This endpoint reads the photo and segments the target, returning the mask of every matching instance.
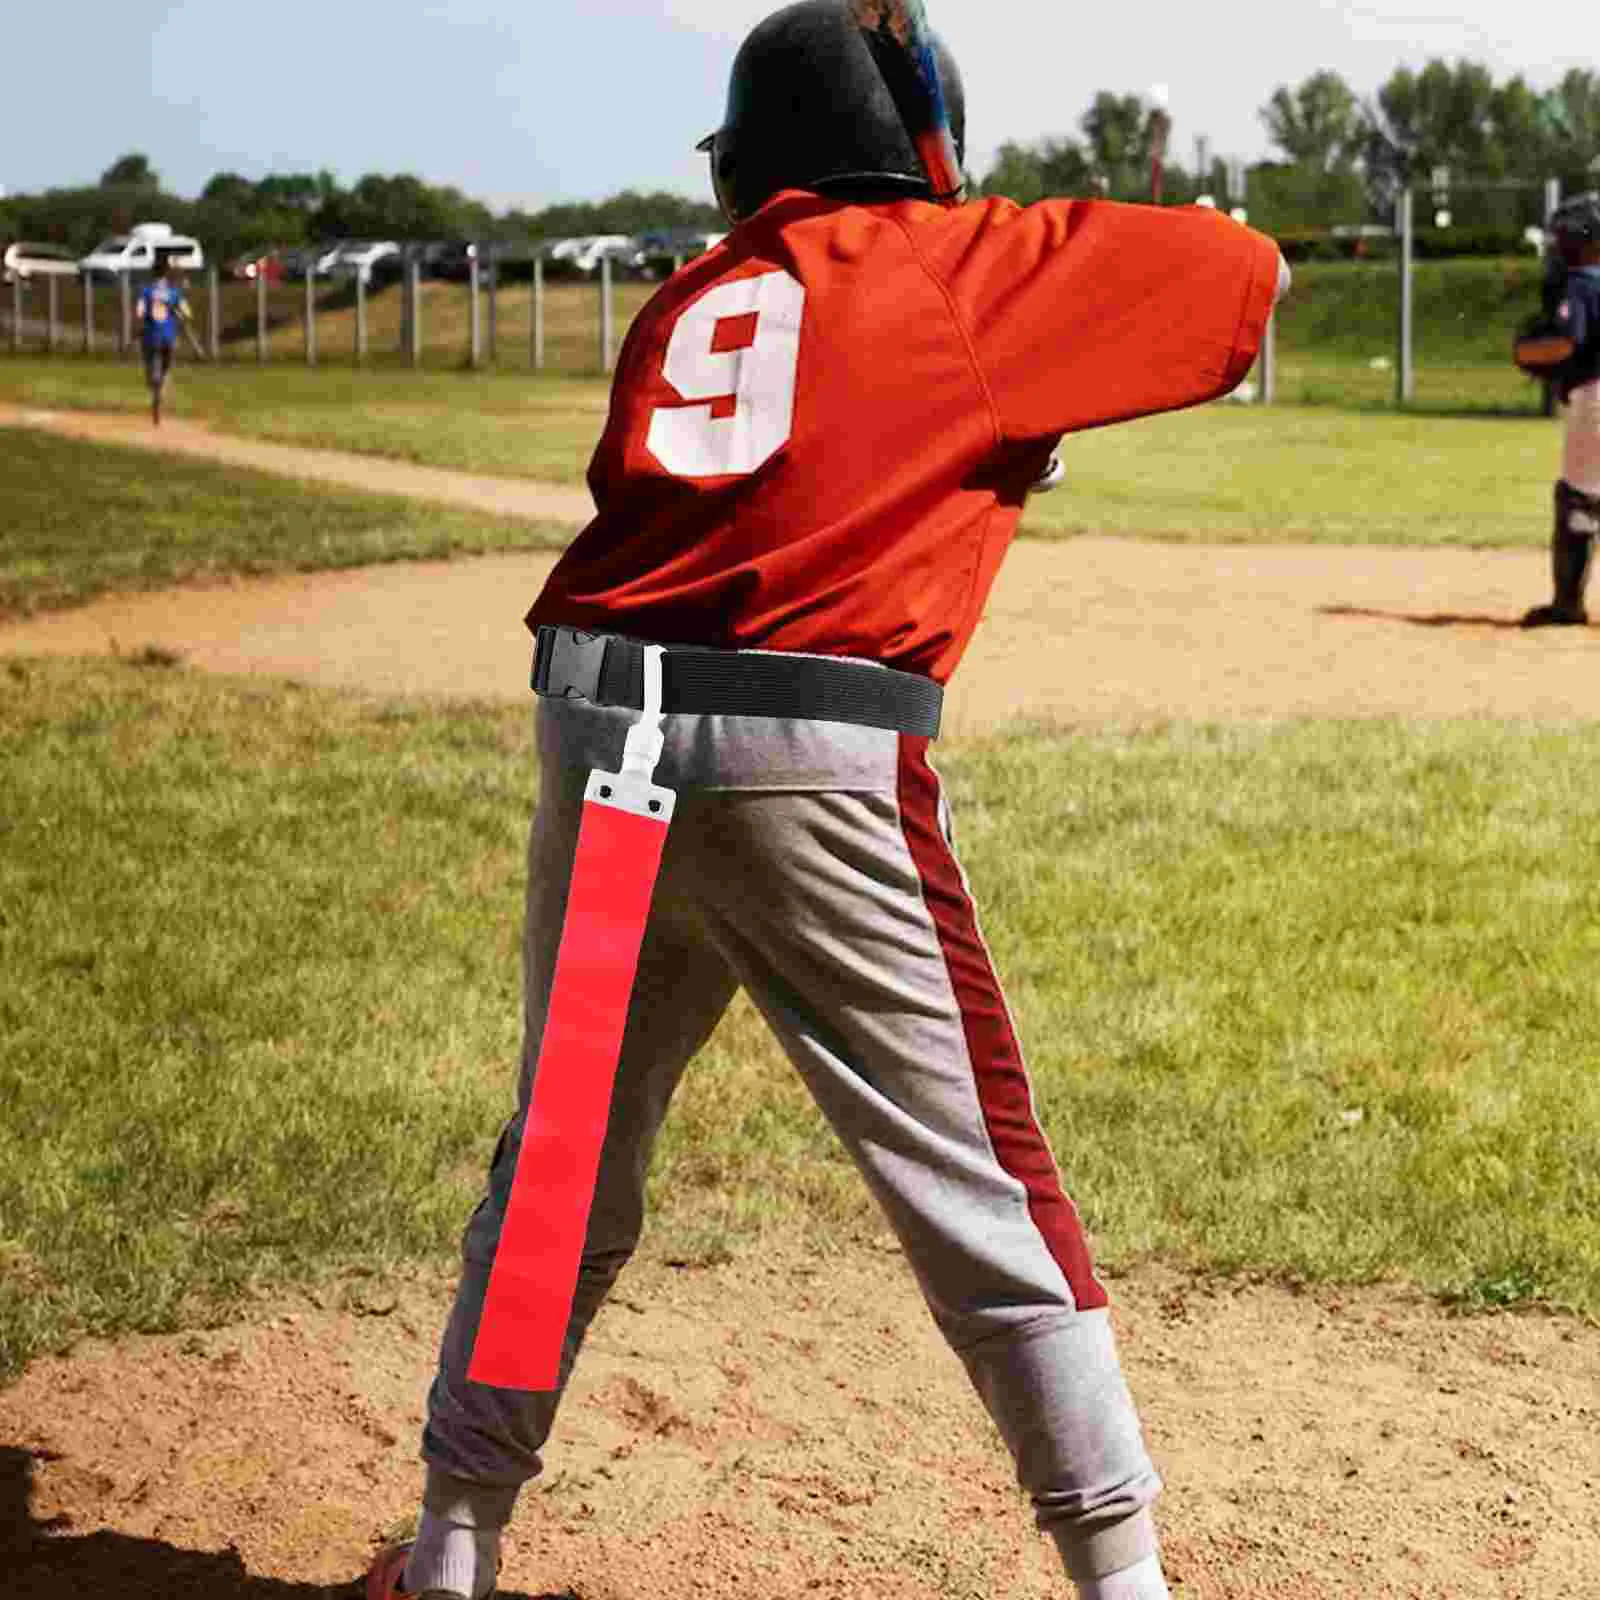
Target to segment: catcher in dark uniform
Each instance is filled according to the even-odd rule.
[[[1590,191],[1565,202],[1553,212],[1547,224],[1550,246],[1541,312],[1516,337],[1513,357],[1521,370],[1553,384],[1565,410],[1565,434],[1562,470],[1554,491],[1554,523],[1551,549],[1554,593],[1551,602],[1532,608],[1523,618],[1523,626],[1583,625],[1588,621],[1584,600],[1596,533],[1600,531],[1600,192]]]

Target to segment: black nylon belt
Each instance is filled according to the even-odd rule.
[[[741,715],[842,722],[934,738],[938,733],[942,703],[942,687],[918,675],[837,658],[666,645],[662,663],[664,712]],[[579,698],[601,705],[643,709],[645,641],[545,624],[537,629],[531,687],[541,696]]]

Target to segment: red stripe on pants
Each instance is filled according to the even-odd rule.
[[[898,796],[902,830],[916,867],[957,1000],[981,1109],[993,1149],[1004,1171],[1024,1185],[1031,1218],[1066,1279],[1079,1309],[1105,1307],[1109,1298],[1096,1277],[1081,1220],[1062,1186],[1053,1156],[1036,1119],[1021,1050],[958,863],[940,825],[940,783],[927,758],[927,739],[906,735],[900,741]]]

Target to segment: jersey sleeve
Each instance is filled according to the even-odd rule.
[[[1099,201],[1048,200],[1024,208],[1002,200],[961,208],[929,252],[970,340],[973,356],[992,398],[1000,431],[1006,439],[1031,439],[1104,425],[1212,400],[1238,386],[1253,363],[1278,291],[1281,256],[1272,240],[1207,207],[1166,208]]]

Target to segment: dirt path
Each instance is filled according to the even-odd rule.
[[[299,480],[398,495],[495,514],[580,524],[591,518],[594,506],[587,490],[427,467],[352,453],[275,444],[215,432],[202,423],[171,418],[155,430],[143,414],[74,412],[0,404],[0,426],[26,426],[74,438],[194,456]]]
[[[630,1270],[593,1332],[540,1487],[524,1497],[504,1579],[510,1593],[591,1600],[947,1600],[1042,1600],[1065,1591],[959,1367],[940,1343],[892,1247],[860,1245],[828,1261],[749,1254],[721,1267],[674,1270],[659,1247]],[[1149,1270],[1114,1284],[1124,1355],[1167,1486],[1162,1515],[1178,1600],[1434,1597],[1593,1600],[1600,1555],[1600,1334],[1567,1321],[1534,1317],[1452,1319],[1393,1290],[1294,1296],[1277,1287],[1208,1285]],[[86,1347],[68,1358],[38,1361],[0,1400],[0,1498],[30,1547],[8,1563],[8,1594],[31,1597],[207,1596],[209,1600],[305,1600],[334,1591],[413,1507],[418,1414],[444,1305],[443,1288],[407,1287],[356,1314],[297,1304],[247,1327]],[[19,1512],[32,1476],[31,1518]]]
[[[1119,539],[1081,538],[1064,543],[1020,542],[1008,558],[977,637],[949,692],[945,726],[950,734],[980,733],[1017,720],[1077,723],[1299,716],[1491,716],[1592,719],[1599,714],[1600,629],[1523,632],[1512,625],[1526,603],[1543,596],[1542,562],[1536,553],[1147,545]],[[94,653],[159,644],[205,670],[270,674],[346,688],[521,700],[527,697],[528,640],[520,620],[553,557],[517,552],[451,563],[411,564],[105,599],[76,610],[0,626],[0,653]]]
[[[977,1407],[887,1242],[842,1248],[828,1262],[749,1251],[718,1268],[679,1270],[656,1239],[599,1322],[540,1487],[525,1499],[506,1576],[511,1593],[597,1600],[950,1600],[1065,1593]],[[1300,1294],[1272,1285],[1211,1285],[1147,1268],[1113,1285],[1128,1366],[1169,1488],[1161,1510],[1179,1599],[1594,1600],[1600,1593],[1600,1329],[1567,1318],[1455,1318],[1398,1290]],[[0,1397],[0,1535],[10,1595],[296,1600],[331,1594],[414,1502],[414,1438],[446,1287],[408,1285],[352,1310],[294,1303],[217,1332],[95,1345],[35,1365]],[[1083,538],[1016,548],[950,699],[947,727],[965,733],[1011,721],[1378,715],[1596,717],[1597,632],[1523,635],[1510,624],[1546,582],[1537,554],[1157,546]],[[0,653],[168,646],[205,670],[267,673],[384,692],[526,698],[527,643],[518,618],[548,562],[518,554],[120,598],[0,630]],[[317,456],[172,429],[190,448],[268,470],[333,471]],[[439,492],[461,476],[362,462],[390,490],[412,475]],[[113,438],[119,418],[52,424]],[[490,485],[499,511],[538,486]]]

